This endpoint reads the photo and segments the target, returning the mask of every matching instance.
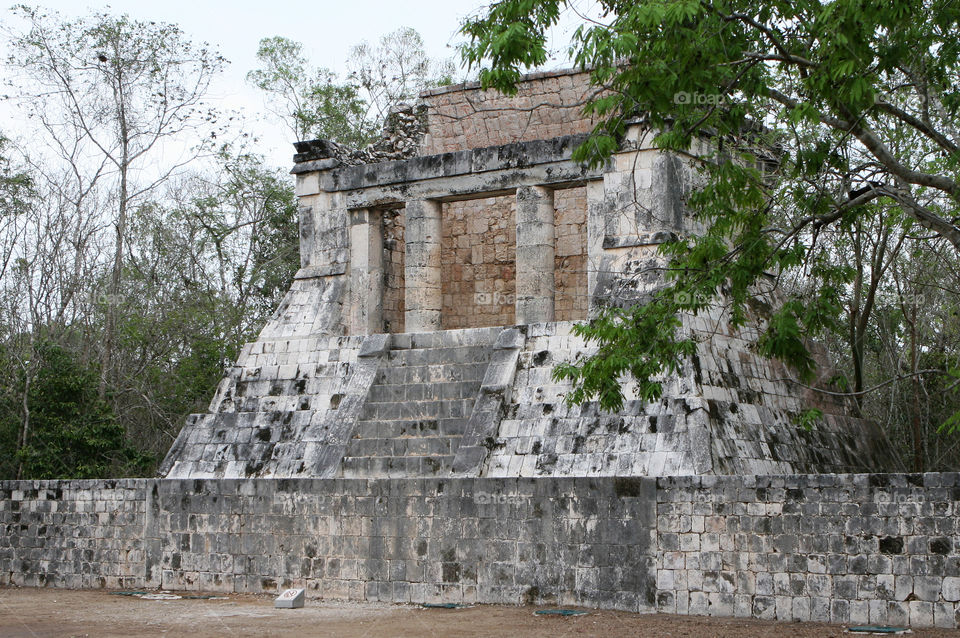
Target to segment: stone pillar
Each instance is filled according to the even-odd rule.
[[[555,253],[554,204],[552,191],[542,187],[520,186],[516,194],[516,308],[515,319],[518,324],[554,321],[554,298],[555,286],[554,269]]]
[[[442,301],[441,286],[441,203],[429,200],[414,200],[406,203],[405,212],[405,331],[418,332],[440,330]]]
[[[349,325],[350,334],[359,335],[377,334],[383,331],[382,305],[384,290],[382,220],[379,212],[365,209],[350,212],[350,253],[349,272],[350,292]]]
[[[587,256],[586,265],[587,271],[588,317],[593,317],[600,308],[599,300],[596,294],[603,270],[609,263],[604,257],[603,243],[608,229],[615,221],[613,208],[608,200],[604,180],[589,181],[586,186],[587,206]]]

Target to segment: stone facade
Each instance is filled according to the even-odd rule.
[[[625,610],[843,623],[956,627],[960,610],[960,475],[954,473],[630,478],[428,479],[301,479],[0,482],[0,585],[129,588],[275,593],[287,587],[306,587],[308,597],[335,600],[577,605]]]

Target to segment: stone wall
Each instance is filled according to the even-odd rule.
[[[452,602],[564,604],[641,611],[853,623],[956,627],[960,597],[960,473],[708,477],[533,479],[323,479],[32,481],[0,482],[0,585],[171,589],[273,593],[287,586],[306,586],[309,597],[400,602]]]
[[[0,584],[100,587],[161,587],[166,589],[235,592],[274,592],[285,587],[304,586],[311,597],[398,602],[554,603],[653,611],[654,593],[652,540],[654,501],[652,481],[630,483],[627,490],[612,480],[573,479],[554,481],[518,480],[144,480],[123,482],[132,499],[120,499],[118,490],[85,482],[8,482],[0,484]],[[151,493],[154,526],[144,525],[143,504]],[[60,500],[47,499],[47,491],[62,490]],[[51,505],[62,512],[62,518],[50,517]],[[113,574],[131,572],[121,580]],[[151,552],[135,551],[146,544]]]
[[[658,610],[671,613],[863,624],[955,627],[960,597],[960,517],[960,474],[816,475],[778,477],[682,477],[657,479],[657,562]]]
[[[74,481],[0,481],[0,585],[45,586],[69,588],[124,588],[145,586],[154,572],[159,576],[158,565],[160,546],[156,530],[156,519],[146,501],[154,496],[153,482],[144,480],[120,480],[106,481],[78,480]]]
[[[514,323],[514,315],[516,236],[516,199],[511,195],[444,203],[442,207],[441,288],[443,299],[441,319],[443,329],[452,329],[510,325]]]
[[[519,85],[516,96],[505,96],[494,90],[482,91],[477,83],[438,88],[423,93],[421,97],[428,107],[427,116],[428,132],[421,145],[421,156],[525,141],[548,139],[560,136],[590,132],[594,122],[581,114],[584,102],[592,90],[589,86],[586,74],[569,71],[556,71],[527,75]]]

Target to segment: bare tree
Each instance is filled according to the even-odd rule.
[[[27,21],[28,31],[11,34],[9,63],[17,75],[14,82],[19,103],[40,128],[58,160],[72,171],[75,183],[72,195],[75,204],[100,187],[108,197],[110,213],[104,214],[113,226],[112,259],[105,293],[106,307],[101,354],[101,396],[105,392],[113,371],[116,322],[116,305],[122,282],[125,237],[130,209],[196,156],[196,129],[214,122],[217,116],[202,101],[212,77],[222,68],[226,60],[206,47],[190,44],[177,26],[100,14],[72,21],[22,5],[13,8],[16,14]]]
[[[351,48],[348,64],[350,76],[362,89],[368,103],[368,118],[375,120],[378,124],[382,123],[390,108],[400,103],[416,99],[422,90],[445,83],[450,83],[456,69],[450,60],[435,60],[430,58],[424,49],[424,41],[417,31],[408,27],[403,27],[381,37],[376,47],[365,41]]]

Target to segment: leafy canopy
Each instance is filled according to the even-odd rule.
[[[803,380],[810,380],[815,366],[804,339],[838,326],[841,299],[853,273],[816,241],[825,229],[849,227],[879,204],[893,205],[903,212],[888,221],[960,251],[960,141],[955,124],[960,101],[960,6],[949,0],[833,0],[782,0],[760,3],[743,0],[600,0],[598,19],[585,19],[573,36],[569,54],[601,91],[584,109],[598,120],[590,139],[577,150],[574,158],[597,165],[617,150],[628,123],[639,118],[655,134],[654,145],[685,155],[702,173],[701,187],[687,201],[691,216],[705,231],[661,247],[670,262],[666,285],[644,306],[604,309],[594,321],[576,327],[580,335],[599,343],[599,353],[582,363],[558,367],[556,376],[574,381],[573,401],[595,398],[612,410],[624,401],[617,377],[628,372],[637,378],[642,396],[658,396],[657,375],[676,369],[693,344],[677,337],[677,313],[696,313],[723,298],[735,326],[743,325],[758,305],[757,294],[776,288],[790,294],[789,277],[801,272],[812,284],[767,314],[758,344],[760,352],[789,362]],[[512,94],[523,71],[547,61],[547,32],[574,3],[563,0],[503,0],[463,24],[463,58],[479,68],[481,84]]]

